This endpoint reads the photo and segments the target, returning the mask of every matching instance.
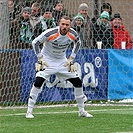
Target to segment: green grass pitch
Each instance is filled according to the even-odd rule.
[[[64,107],[60,107],[40,108],[35,108],[33,113],[35,117],[34,119],[26,119],[25,116],[26,108],[17,108],[5,109],[1,108],[0,111],[0,133],[133,133],[133,107],[131,106],[86,106],[85,109],[95,117],[91,118],[79,118],[78,116],[77,107],[73,106],[68,106]]]

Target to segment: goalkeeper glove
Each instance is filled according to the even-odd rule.
[[[74,58],[70,56],[67,60],[68,61],[64,64],[65,68],[67,66],[69,66],[68,71],[69,72],[75,72],[76,70],[75,66],[74,65]]]
[[[40,71],[44,70],[44,66],[47,66],[48,68],[48,66],[47,62],[43,59],[43,56],[39,56],[38,58],[38,62],[36,64],[36,70],[37,72]]]

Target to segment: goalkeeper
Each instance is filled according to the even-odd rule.
[[[74,59],[80,47],[81,42],[76,31],[75,30],[71,28],[71,20],[68,16],[64,16],[60,19],[59,26],[47,30],[43,32],[43,33],[33,40],[32,44],[34,51],[38,58],[38,62],[36,64],[36,69],[37,73],[36,74],[36,78],[35,82],[32,87],[28,101],[28,107],[26,115],[26,118],[34,118],[33,114],[32,113],[36,100],[45,80],[48,80],[52,74],[56,74],[60,81],[67,80],[71,82],[73,84],[74,88],[74,93],[76,101],[78,106],[79,112],[79,117],[93,117],[91,114],[87,113],[88,112],[84,110],[84,104],[86,97],[83,92],[82,83],[82,82],[79,77],[74,65]],[[74,44],[74,48],[73,46],[72,52],[69,58],[67,60],[66,55],[66,51],[67,47],[73,42]],[[46,43],[45,44],[41,51],[39,45],[41,45],[44,41]]]

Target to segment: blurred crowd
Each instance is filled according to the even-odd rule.
[[[81,3],[78,8],[77,14],[75,14],[72,18],[72,28],[76,30],[81,40],[81,48],[94,49],[100,48],[102,49],[133,49],[132,42],[133,44],[132,39],[129,33],[124,27],[123,21],[120,13],[115,13],[112,17],[112,8],[110,4],[108,3],[102,3],[100,15],[96,17],[92,18],[91,19],[88,13],[89,9],[89,8],[87,4],[85,3]],[[40,3],[36,2],[31,3],[31,5],[21,7],[21,9],[16,6],[14,0],[8,0],[8,5],[10,22],[9,23],[10,28],[9,29],[10,41],[8,45],[8,48],[13,49],[32,49],[32,45],[31,44],[34,38],[35,38],[47,29],[56,27],[57,26],[60,19],[63,15],[68,15],[65,11],[63,3],[61,0],[56,0],[54,4],[52,5],[48,5],[44,7],[42,7]],[[73,47],[73,43],[72,45],[69,47]],[[100,47],[99,46],[100,43]]]

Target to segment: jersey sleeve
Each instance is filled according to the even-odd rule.
[[[74,46],[72,50],[71,56],[74,58],[75,58],[77,53],[79,50],[81,45],[81,41],[79,37],[77,32],[74,30],[72,30],[72,32],[74,35],[75,36],[74,41]]]
[[[32,43],[33,49],[36,55],[39,56],[41,51],[40,46],[40,45],[46,41],[47,39],[47,35],[46,37],[47,32],[44,32],[41,34],[32,41]]]

